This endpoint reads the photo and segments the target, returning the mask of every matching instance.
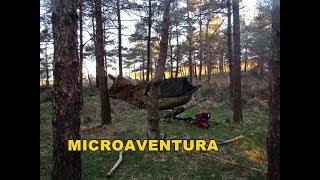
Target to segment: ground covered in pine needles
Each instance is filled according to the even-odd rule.
[[[111,178],[118,179],[266,179],[263,173],[246,168],[230,163],[230,161],[256,168],[262,171],[266,171],[267,167],[267,155],[266,148],[268,116],[267,97],[267,83],[265,79],[249,74],[245,74],[242,81],[243,91],[243,102],[244,106],[243,113],[244,121],[240,124],[236,124],[228,122],[232,117],[232,111],[229,104],[228,75],[213,75],[210,82],[202,87],[194,96],[193,102],[204,97],[208,97],[208,100],[184,112],[181,117],[193,116],[200,111],[207,110],[211,112],[213,122],[209,129],[201,129],[196,126],[188,124],[184,122],[174,121],[170,123],[161,120],[160,125],[162,135],[167,133],[167,139],[205,139],[226,140],[241,135],[245,138],[233,143],[219,146],[219,151],[215,152],[205,152],[217,158],[201,155],[201,153],[193,151],[191,152],[180,151],[174,152],[150,152],[146,151],[142,152],[137,151],[124,153],[123,160],[119,168]],[[108,126],[100,126],[99,116],[100,112],[100,105],[98,93],[86,93],[84,100],[84,105],[81,117],[82,121],[81,126],[81,135],[83,139],[144,139],[146,136],[146,111],[133,107],[122,101],[111,99],[112,117],[112,124]],[[50,175],[52,167],[52,132],[51,128],[52,106],[49,98],[47,98],[45,92],[40,93],[41,104],[40,109],[41,113],[40,138],[40,171],[42,179],[47,179]],[[84,179],[104,179],[118,158],[118,152],[82,151],[82,166]]]

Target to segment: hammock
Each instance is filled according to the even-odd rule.
[[[160,110],[174,109],[175,108],[183,105],[187,103],[191,100],[192,94],[202,86],[200,85],[194,86],[188,81],[187,77],[183,77],[179,78],[163,79],[160,85],[160,94],[158,106]],[[130,81],[122,77],[118,77],[116,78],[110,75],[108,76],[113,80],[113,84],[109,90],[109,95],[111,98],[124,100],[125,101],[141,108],[146,108],[147,103],[149,99],[149,84],[145,82],[135,85]]]

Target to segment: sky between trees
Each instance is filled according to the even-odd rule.
[[[135,25],[141,18],[135,14],[137,13],[132,13],[128,11],[122,11],[121,15],[122,25],[125,29],[122,30],[122,47],[129,48],[133,47],[133,44],[129,42],[130,35],[134,33],[135,29]],[[246,25],[254,18],[256,10],[256,6],[259,0],[243,0],[240,3],[240,13],[245,19]],[[96,62],[94,57],[88,57],[84,59],[84,66],[83,73],[85,77],[89,73],[93,78],[96,74]],[[115,57],[115,63],[109,62],[112,67],[108,67],[107,70],[108,74],[118,75],[119,71],[118,70],[118,66],[117,57]],[[86,42],[91,38],[87,31],[83,31],[83,41]],[[117,29],[110,31],[115,34],[110,34],[109,38],[117,40],[116,33],[117,35]],[[132,69],[128,69],[123,67],[124,76],[128,76]],[[106,46],[107,49],[117,49],[117,42],[113,45]],[[53,54],[53,45],[50,45],[48,51],[49,54]],[[40,17],[44,13],[44,9],[40,8]],[[222,27],[227,27],[227,21],[224,21]],[[172,45],[176,44],[174,39],[172,39]],[[185,37],[181,37],[181,41],[185,41]],[[137,21],[126,21],[129,20],[133,20],[133,19]],[[40,27],[40,31],[44,28]],[[138,3],[142,0],[137,0]],[[153,35],[156,32],[152,32]],[[50,79],[53,79],[51,75]],[[181,6],[186,6],[185,4]],[[144,15],[147,16],[147,14]]]

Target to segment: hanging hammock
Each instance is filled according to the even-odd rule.
[[[159,102],[158,106],[160,110],[174,109],[175,108],[183,105],[187,103],[191,100],[192,94],[202,86],[202,85],[193,86],[188,80],[187,77],[183,77],[179,78],[163,79],[160,85],[160,93]],[[140,83],[136,85],[127,79],[120,77],[115,78],[115,77],[109,74],[109,78],[113,80],[113,84],[109,90],[109,95],[111,98],[124,100],[125,101],[141,108],[146,108],[147,103],[149,100],[149,83],[143,82],[145,83]]]

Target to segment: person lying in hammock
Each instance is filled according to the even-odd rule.
[[[113,79],[113,84],[109,90],[108,89],[108,93],[111,98],[124,100],[130,104],[137,106],[141,108],[145,108],[146,104],[145,100],[148,98],[149,83],[144,82],[136,85],[134,84],[129,80],[123,77],[118,76],[117,78],[109,74],[108,76],[112,81]]]
[[[201,85],[197,86],[194,86],[189,83],[186,77],[178,78],[166,79],[161,81],[160,89],[160,93],[159,102],[158,106],[160,110],[164,110],[171,109],[181,106],[187,103],[191,100],[192,95],[196,90],[200,88]],[[134,84],[129,80],[123,77],[118,76],[117,78],[109,74],[108,77],[113,80],[113,84],[109,90],[109,95],[111,98],[124,100],[130,104],[134,105],[141,108],[146,108],[147,103],[150,98],[149,92],[150,86],[150,82],[143,82],[138,84]]]

